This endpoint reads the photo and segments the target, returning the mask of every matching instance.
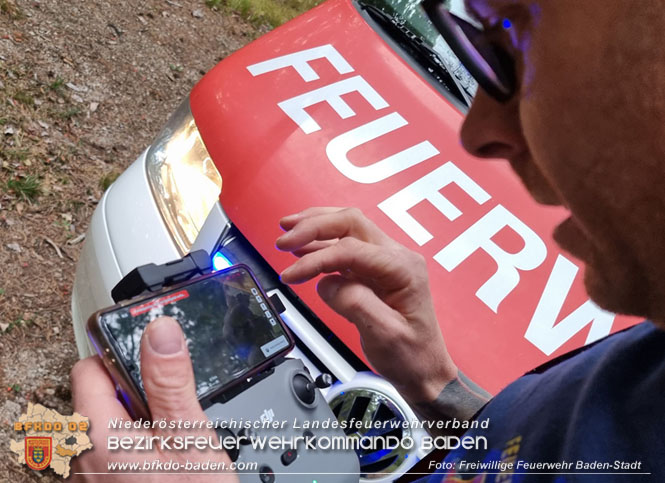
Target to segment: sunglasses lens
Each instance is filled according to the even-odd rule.
[[[514,71],[514,63],[511,57],[505,50],[490,42],[485,33],[468,22],[449,12],[450,17],[455,21],[460,30],[469,42],[467,43],[475,48],[474,58],[483,60],[478,62],[479,66],[485,64],[489,70],[488,76],[500,91],[507,94],[512,95],[515,86]]]
[[[515,88],[514,64],[509,54],[502,49],[488,41],[486,34],[480,29],[463,19],[449,12],[439,0],[425,0],[422,5],[432,23],[467,69],[485,91],[499,101],[506,101],[513,95]]]

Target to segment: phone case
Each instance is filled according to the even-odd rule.
[[[141,295],[96,312],[89,317],[87,324],[88,335],[103,363],[116,385],[118,397],[134,419],[150,419],[150,414],[146,400],[123,363],[123,359],[115,345],[113,337],[104,326],[101,319],[102,315],[145,301],[162,296],[164,294],[181,289],[237,269],[244,269],[249,275],[284,332],[288,341],[288,346],[281,350],[259,365],[211,393],[207,393],[198,399],[208,401],[225,392],[237,385],[250,379],[273,366],[289,352],[293,349],[295,342],[291,333],[270,300],[247,265],[239,264],[228,268],[152,292],[146,295]]]

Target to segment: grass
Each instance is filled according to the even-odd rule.
[[[312,8],[322,2],[322,0],[228,0],[224,1],[220,0],[206,0],[206,4],[212,8],[218,8],[225,6],[239,13],[243,18],[256,26],[267,24],[272,27],[276,27],[290,20],[300,14]]]
[[[15,320],[9,323],[4,332],[7,333],[11,332],[13,329],[21,327],[28,327],[32,325],[33,324],[33,320],[26,320],[21,317],[20,317]],[[20,386],[19,389],[20,391]]]
[[[70,120],[75,117],[82,113],[82,109],[78,107],[72,107],[63,111],[53,111],[52,114],[55,117],[64,120]]]
[[[66,82],[61,78],[59,76],[58,78],[48,86],[50,90],[57,91],[61,90]]]
[[[68,232],[72,230],[71,229],[73,222],[73,218],[71,214],[69,213],[61,213],[61,219],[58,219],[53,222],[53,225],[56,226],[63,228],[63,229]]]
[[[67,220],[54,220],[53,225],[61,228],[65,230],[63,231],[69,232],[72,224],[72,222]]]
[[[119,176],[119,173],[115,172],[111,172],[106,174],[100,179],[99,183],[99,187],[104,191],[106,191],[111,185]]]
[[[52,83],[48,84],[48,89],[50,90],[59,96],[62,97],[64,96],[64,90],[65,80],[59,77],[57,77]]]
[[[32,95],[28,92],[19,90],[14,93],[12,97],[17,101],[27,106],[32,107],[35,105],[34,99]]]
[[[2,153],[2,157],[6,159],[11,161],[15,161],[19,162],[24,161],[29,157],[30,153],[29,149],[25,148],[6,148]]]
[[[0,0],[0,13],[8,16],[9,18],[14,20],[23,18],[23,14],[19,7],[16,4],[15,0]]]
[[[40,180],[35,175],[26,175],[26,176],[9,180],[6,184],[6,190],[13,191],[18,197],[28,201],[33,201],[42,193]]]

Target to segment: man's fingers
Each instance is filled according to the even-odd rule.
[[[104,367],[101,360],[98,356],[91,356],[76,363],[72,369],[70,377],[71,381],[74,409],[89,418],[91,412],[95,412],[103,406],[103,414],[107,417],[122,417],[127,418],[128,414],[116,396],[116,386]]]
[[[116,396],[115,385],[103,365],[101,359],[97,356],[91,356],[76,363],[72,369],[70,377],[74,410],[83,416],[89,418],[90,424],[89,434],[96,448],[92,451],[104,452],[105,442],[109,420],[114,419],[130,419],[129,415]]]
[[[352,237],[368,242],[378,244],[389,244],[393,243],[376,225],[364,216],[361,211],[355,208],[347,208],[336,211],[319,213],[306,216],[301,214],[298,220],[287,232],[277,239],[276,245],[279,250],[292,251],[302,248],[313,241],[331,240]]]
[[[293,226],[303,219],[309,217],[322,214],[333,213],[346,209],[342,207],[310,207],[298,213],[296,213],[283,217],[279,222],[281,227],[285,230],[289,230],[293,228]]]
[[[293,255],[300,258],[307,254],[327,248],[333,245],[340,240],[334,239],[336,240],[314,241],[308,244],[303,247],[293,251]]]
[[[375,340],[394,336],[400,329],[399,321],[403,321],[403,317],[397,312],[388,306],[367,286],[357,281],[347,279],[338,275],[329,275],[322,278],[317,285],[317,291],[326,304],[335,311],[357,326],[363,340]]]
[[[144,333],[141,344],[141,374],[150,412],[153,420],[164,418],[168,420],[205,420],[206,418],[197,399],[194,376],[191,362],[182,331],[178,322],[169,317],[160,317],[149,324]]]
[[[303,283],[319,275],[337,272],[351,274],[353,278],[367,279],[368,283],[377,284],[381,289],[390,291],[404,287],[409,284],[410,272],[405,264],[409,262],[403,259],[391,248],[379,246],[360,241],[354,238],[345,238],[329,247],[305,255],[281,273],[281,278],[284,283]]]

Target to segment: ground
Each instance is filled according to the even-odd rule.
[[[200,77],[216,63],[264,31],[227,10],[210,10],[203,0],[67,0],[0,0],[0,471],[0,481],[59,481],[50,470],[39,474],[15,463],[9,453],[11,426],[30,401],[71,415],[69,372],[77,357],[70,317],[70,298],[76,262],[91,215],[105,188],[149,144],[167,118]]]

